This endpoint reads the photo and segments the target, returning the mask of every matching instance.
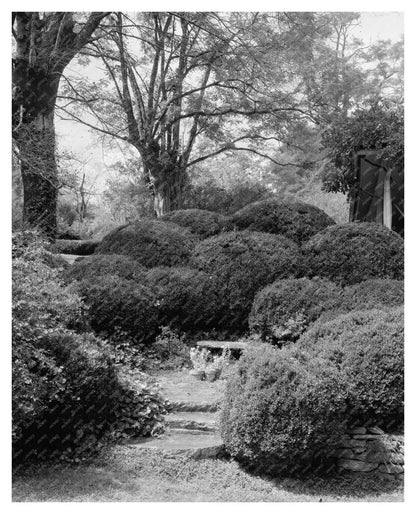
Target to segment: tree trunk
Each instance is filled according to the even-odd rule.
[[[39,114],[33,122],[20,126],[17,141],[19,151],[23,189],[23,220],[25,224],[38,227],[50,236],[55,236],[57,223],[56,214],[58,184],[57,175],[57,167],[55,157],[55,133],[53,119],[53,111],[48,114]]]
[[[171,211],[181,209],[183,204],[183,192],[185,184],[185,178],[186,176],[184,168],[176,167],[168,170],[161,170],[156,173],[151,173],[151,181],[153,186],[154,210],[157,217],[159,217]]]

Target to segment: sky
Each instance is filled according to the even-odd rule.
[[[94,183],[97,190],[103,189],[109,175],[107,166],[118,160],[123,160],[126,155],[125,150],[110,150],[102,145],[87,127],[75,122],[62,121],[56,118],[56,127],[60,148],[73,153],[77,157],[87,162],[85,169],[90,181]],[[367,45],[381,39],[390,39],[397,42],[404,33],[404,14],[400,12],[363,12],[361,16],[361,25],[355,28],[355,36],[361,38]]]

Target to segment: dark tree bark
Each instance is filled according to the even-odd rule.
[[[12,115],[13,138],[19,153],[24,194],[23,220],[30,226],[37,226],[53,237],[56,231],[57,177],[57,168],[55,156],[55,141],[54,112],[60,78],[65,68],[82,47],[88,43],[93,33],[107,13],[91,13],[82,25],[74,21],[73,13],[67,12],[40,13],[36,12],[17,12],[12,14],[12,29],[16,44],[14,57],[12,78],[13,82]]]

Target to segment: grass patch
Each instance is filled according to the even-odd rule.
[[[355,477],[341,476],[328,479],[276,480],[250,475],[240,468],[236,462],[220,460],[193,460],[179,456],[167,457],[161,452],[138,450],[134,447],[117,446],[92,463],[76,466],[65,466],[31,467],[13,476],[13,502],[119,502],[300,502],[338,501],[347,502],[403,502],[403,486],[397,483],[369,477]]]

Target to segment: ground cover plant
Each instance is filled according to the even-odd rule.
[[[219,213],[200,209],[181,209],[163,215],[160,219],[164,221],[172,222],[189,229],[193,233],[203,239],[207,237],[213,236],[221,232],[231,228],[231,224],[226,217]]]
[[[145,267],[168,266],[178,266],[187,264],[191,253],[195,245],[196,239],[189,230],[176,224],[155,220],[142,220],[128,225],[124,225],[116,229],[103,238],[95,252],[99,254],[116,254],[129,256]]]
[[[373,278],[382,278],[398,280],[403,280],[404,266],[404,241],[400,236],[382,225],[374,223],[347,223],[347,224],[331,226],[321,231],[304,244],[302,248],[308,268],[307,273],[309,277],[318,276],[323,277],[343,285],[352,285]]]
[[[266,199],[247,205],[237,212],[231,217],[231,221],[238,229],[243,230],[247,229],[261,232],[265,232],[283,235],[299,244],[310,239],[314,235],[323,229],[335,223],[326,213],[317,207],[301,202],[286,202],[279,199]]]
[[[301,264],[300,252],[296,243],[278,235],[247,231],[225,233],[209,238],[197,244],[191,258],[191,265],[213,277],[218,287],[218,294],[226,304],[227,309],[218,326],[226,328],[231,332],[240,333],[247,329],[249,312],[255,295],[261,288],[279,278],[288,278],[300,274]]]
[[[251,333],[260,335],[261,339],[275,344],[296,340],[306,328],[324,312],[338,306],[342,292],[341,287],[327,280],[317,278],[313,280],[303,278],[299,279],[287,279],[279,280],[267,286],[256,294],[251,310],[249,320]]]

